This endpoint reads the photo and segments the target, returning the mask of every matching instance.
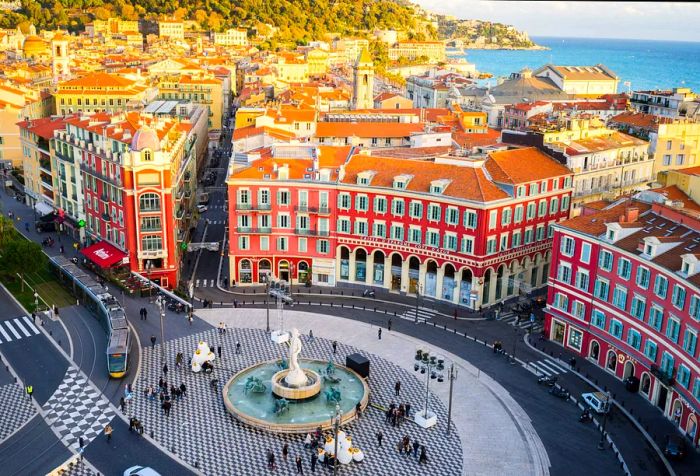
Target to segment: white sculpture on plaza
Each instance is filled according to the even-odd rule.
[[[352,446],[352,440],[350,436],[346,435],[344,431],[340,430],[338,433],[338,452],[337,459],[340,464],[348,464],[353,461],[361,461],[365,458],[363,452],[358,448]],[[323,447],[324,453],[332,455],[335,451],[335,439],[331,436],[327,436]]]
[[[207,343],[203,341],[199,341],[198,347],[195,351],[191,360],[191,370],[196,373],[202,371],[202,365],[206,362],[211,362],[215,359],[215,355],[211,350]]]
[[[291,387],[300,387],[305,386],[308,382],[308,378],[306,374],[300,366],[298,362],[298,358],[301,351],[302,345],[299,336],[299,332],[297,328],[293,328],[291,342],[289,350],[289,371],[285,378],[285,382]]]

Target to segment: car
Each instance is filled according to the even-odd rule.
[[[683,458],[686,452],[685,449],[685,443],[681,436],[677,435],[667,435],[667,440],[666,444],[664,448],[664,454],[670,458],[675,459],[679,459]]]
[[[209,208],[205,205],[199,205],[197,206],[197,210],[199,213],[203,213],[207,211],[208,209]]]
[[[129,468],[124,471],[123,476],[162,476],[157,472],[149,467],[145,467],[137,465]]]
[[[592,393],[585,393],[581,395],[584,402],[589,405],[592,410],[599,414],[608,413],[610,409],[612,403],[609,398],[605,393],[601,392],[594,392]]]

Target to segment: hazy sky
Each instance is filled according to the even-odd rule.
[[[589,37],[641,39],[663,39],[683,41],[700,41],[700,3],[692,3],[632,2],[628,3],[604,2],[572,2],[554,1],[530,2],[467,0],[411,0],[415,3],[437,13],[450,14],[460,18],[477,19],[511,24],[533,36]]]

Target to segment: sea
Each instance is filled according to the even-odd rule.
[[[629,90],[623,82],[629,81],[631,90],[668,89],[675,87],[689,87],[700,94],[700,43],[688,42],[591,38],[531,37],[535,43],[550,48],[549,50],[466,50],[466,60],[475,63],[478,71],[492,73],[491,84],[495,86],[495,78],[502,76],[507,77],[525,67],[535,69],[548,63],[560,65],[588,65],[603,64],[616,73],[620,79],[619,88],[620,92]]]

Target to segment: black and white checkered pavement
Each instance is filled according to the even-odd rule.
[[[164,416],[158,399],[150,401],[143,394],[148,384],[157,388],[162,369],[160,345],[143,348],[141,374],[135,388],[133,415],[141,420],[147,433],[153,432],[156,440],[207,475],[259,475],[267,473],[265,455],[268,448],[275,453],[278,465],[277,474],[296,474],[294,460],[297,454],[302,457],[305,473],[310,473],[310,450],[303,448],[304,435],[285,435],[270,433],[244,425],[230,415],[223,404],[222,387],[235,373],[258,362],[286,357],[288,347],[274,344],[262,329],[229,329],[224,335],[213,329],[202,333],[166,342],[166,352],[169,370],[167,377],[168,384],[178,386],[184,382],[187,387],[187,396],[173,403],[169,417]],[[430,409],[438,414],[438,426],[425,430],[408,421],[395,428],[385,424],[384,412],[369,405],[360,420],[345,425],[344,430],[352,435],[354,444],[365,453],[364,461],[341,467],[340,474],[347,475],[464,475],[461,443],[457,432],[446,435],[447,411],[439,399],[431,395]],[[303,336],[305,358],[327,359],[332,356],[337,363],[344,363],[346,355],[359,351],[370,359],[370,404],[388,407],[391,402],[411,402],[413,413],[423,408],[426,382],[419,380],[411,373],[380,357],[339,342],[334,357],[331,341]],[[212,390],[209,376],[194,373],[185,367],[176,370],[174,359],[177,352],[183,352],[187,362],[201,339],[206,342],[216,351],[216,346],[222,346],[223,359],[213,361],[216,368],[214,375],[220,381],[218,390]],[[404,434],[426,446],[429,461],[428,465],[419,465],[417,459],[399,454],[395,445]],[[280,452],[285,442],[290,446],[289,460],[284,462]],[[394,385],[397,380],[401,380],[401,396],[394,397]],[[384,433],[383,445],[379,448],[375,434],[380,430]],[[235,342],[241,342],[242,355],[235,355]]]
[[[516,326],[520,328],[525,330],[532,329],[532,333],[541,332],[543,329],[543,321],[535,320],[532,324],[529,318],[521,318],[519,322],[514,312],[509,311],[499,315],[499,319],[503,322],[507,323],[515,327]]]
[[[0,443],[4,440],[27,421],[35,415],[36,410],[20,385],[13,383],[0,386],[0,408],[4,409],[0,413]]]
[[[45,418],[48,424],[58,433],[65,444],[77,450],[79,448],[78,439],[82,436],[86,444],[94,439],[114,417],[115,413],[110,407],[108,400],[75,368],[71,366],[67,371],[62,382],[48,401],[44,404],[43,408],[46,413]]]
[[[427,310],[419,307],[418,312],[418,322],[424,323],[435,317],[436,314],[432,311]],[[399,317],[406,320],[412,321],[416,320],[416,308],[407,310]]]
[[[30,318],[26,316],[0,321],[0,344],[31,337],[39,334],[39,331],[33,323]]]

